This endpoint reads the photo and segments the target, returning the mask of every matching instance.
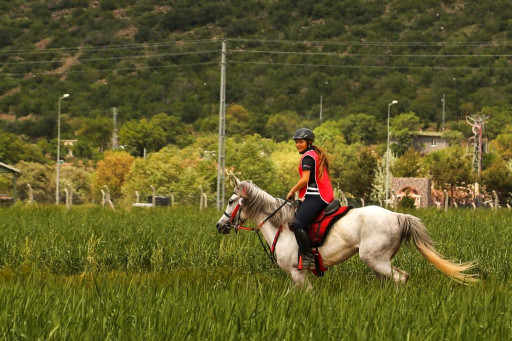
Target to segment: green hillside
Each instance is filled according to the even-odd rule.
[[[385,123],[388,102],[396,98],[398,112],[415,112],[425,126],[437,127],[441,120],[441,98],[445,93],[447,119],[452,121],[490,106],[494,112],[507,110],[512,76],[509,31],[512,27],[512,3],[505,1],[465,2],[461,1],[315,1],[147,1],[93,1],[79,0],[25,1],[16,0],[0,3],[0,101],[1,129],[34,140],[41,138],[52,139],[56,134],[55,122],[58,98],[64,93],[70,93],[72,97],[63,104],[63,137],[73,138],[86,118],[108,117],[113,106],[118,108],[121,122],[166,113],[189,127],[187,132],[215,132],[219,90],[219,70],[221,39],[227,39],[227,103],[242,105],[247,111],[245,130],[271,137],[267,124],[272,115],[284,112],[312,125],[317,123],[321,95],[324,119],[340,119],[355,113],[366,113]]]

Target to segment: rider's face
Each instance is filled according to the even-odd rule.
[[[301,153],[305,151],[307,149],[308,145],[307,141],[303,139],[299,139],[295,141],[296,143],[296,147],[299,153]]]

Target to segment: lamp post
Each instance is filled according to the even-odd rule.
[[[56,205],[60,204],[59,203],[59,191],[60,169],[60,130],[61,104],[61,100],[69,97],[71,95],[67,94],[64,94],[63,96],[59,98],[58,103],[58,123],[57,150],[57,155],[56,176]]]
[[[390,107],[393,105],[399,103],[395,100],[392,101],[392,102],[388,104],[387,128],[387,140],[386,161],[386,189],[385,193],[386,205],[388,204],[389,196],[389,168],[390,148]]]
[[[441,101],[443,105],[442,106],[442,125],[441,127],[443,132],[445,129],[445,106],[446,102],[445,98],[445,94],[443,94]]]

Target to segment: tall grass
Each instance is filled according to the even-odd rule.
[[[168,209],[138,210],[115,212],[98,208],[75,208],[70,211],[53,207],[0,209],[0,339],[170,339],[309,339],[313,338],[362,339],[461,340],[510,339],[512,335],[512,281],[511,276],[512,214],[507,211],[451,211],[444,213],[431,210],[412,212],[426,223],[439,251],[449,258],[462,261],[477,260],[482,282],[469,287],[462,286],[447,278],[423,259],[413,247],[402,247],[393,264],[412,274],[408,284],[398,290],[389,282],[382,284],[375,279],[373,273],[356,257],[328,271],[323,278],[312,278],[313,292],[288,291],[290,281],[282,271],[270,265],[253,233],[245,232],[223,236],[216,233],[215,224],[220,215],[216,210]]]

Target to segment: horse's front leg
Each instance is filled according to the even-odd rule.
[[[302,289],[302,288],[306,287],[307,291],[311,291],[312,287],[311,283],[308,281],[307,276],[310,272],[306,270],[300,270],[294,269],[292,270],[291,271],[291,275],[293,284],[292,288]]]

